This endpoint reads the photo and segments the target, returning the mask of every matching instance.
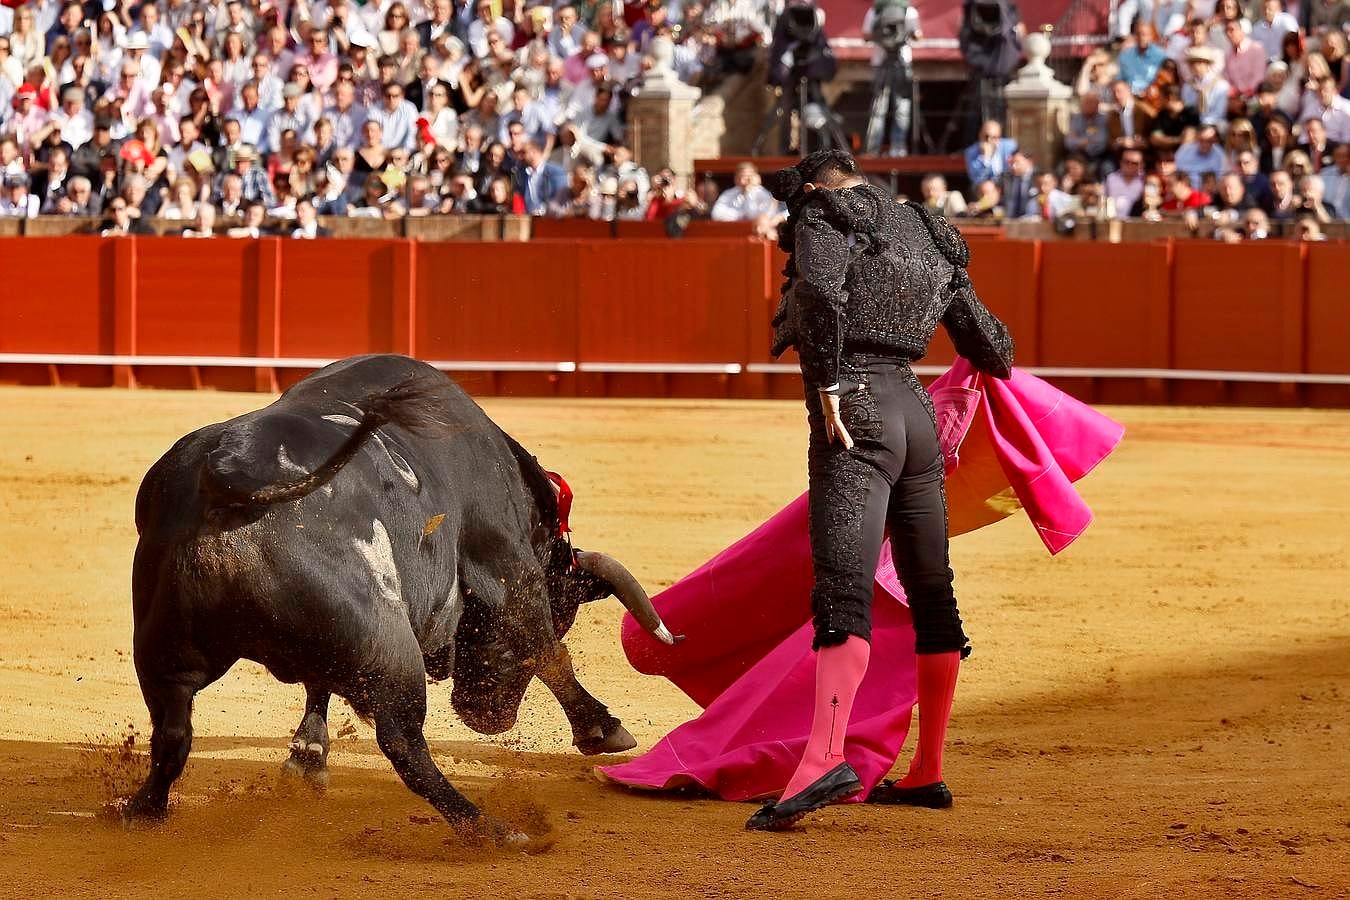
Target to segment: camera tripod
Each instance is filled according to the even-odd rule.
[[[790,127],[795,112],[797,123],[797,150],[803,157],[812,151],[811,136],[816,133],[821,146],[814,149],[850,149],[836,117],[826,104],[818,82],[814,82],[803,75],[795,79],[796,90],[780,88],[774,105],[766,115],[761,127],[751,146],[751,156],[760,156],[763,146],[775,124],[780,124],[779,137],[781,155],[788,155],[791,150],[792,131]],[[808,106],[814,102],[823,112],[823,122],[812,123],[807,113]]]
[[[864,145],[864,152],[869,155],[878,155],[884,142],[889,144],[890,155],[894,157],[909,155],[911,115],[914,104],[915,85],[910,68],[901,57],[900,48],[886,51],[884,58],[873,79],[873,95]]]

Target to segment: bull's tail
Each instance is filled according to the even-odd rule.
[[[207,455],[202,481],[203,489],[212,502],[219,505],[270,505],[299,499],[325,485],[358,453],[363,445],[378,428],[391,423],[413,431],[446,425],[438,415],[443,408],[443,385],[440,379],[427,376],[413,376],[386,390],[372,394],[354,404],[363,412],[356,428],[330,458],[316,469],[293,480],[276,482],[257,487],[241,487],[240,482],[247,483],[259,464],[254,431],[247,426],[225,430],[216,447]]]

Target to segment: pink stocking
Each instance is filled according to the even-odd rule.
[[[782,795],[782,799],[793,797],[830,770],[844,762],[844,744],[850,715],[857,690],[866,672],[870,655],[870,643],[862,638],[851,635],[844,644],[820,648],[817,654],[815,705],[812,727],[802,759]]]
[[[912,788],[930,785],[942,781],[942,763],[947,727],[950,716],[960,661],[960,651],[934,654],[918,654],[917,659],[917,683],[919,718],[917,749],[908,773],[896,783],[900,788]]]

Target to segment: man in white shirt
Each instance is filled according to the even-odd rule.
[[[85,97],[82,89],[73,85],[67,87],[62,93],[62,102],[60,108],[52,113],[49,121],[61,130],[62,138],[72,148],[77,148],[89,141],[93,134],[93,116],[85,107]]]
[[[1143,194],[1145,181],[1144,175],[1143,154],[1141,150],[1128,150],[1121,156],[1121,168],[1107,176],[1104,184],[1106,197],[1113,205],[1118,218],[1127,217],[1133,206]]]
[[[1350,218],[1350,143],[1341,143],[1333,151],[1334,164],[1322,169],[1319,174],[1324,184],[1325,191],[1324,195],[1325,201],[1335,209],[1339,217]]]
[[[147,36],[142,32],[135,32],[127,35],[124,53],[124,61],[129,60],[135,64],[143,82],[148,85],[156,85],[160,83],[162,68],[157,58],[148,53],[149,43]]]
[[[3,194],[0,194],[0,217],[13,218],[36,218],[39,210],[39,199],[28,192],[29,177],[24,174],[8,174],[3,178]]]
[[[236,120],[240,127],[240,141],[244,144],[259,146],[264,142],[270,113],[260,105],[258,83],[251,81],[244,84],[240,90],[240,104],[230,113],[229,118]]]
[[[565,59],[580,51],[582,40],[587,31],[586,27],[580,23],[578,12],[573,5],[564,5],[558,9],[556,22],[548,36],[548,45],[551,55],[560,59]]]
[[[269,114],[283,105],[283,81],[273,71],[273,58],[263,51],[259,51],[252,60],[253,83],[256,87],[258,96],[257,105]],[[240,92],[242,101],[242,86]]]
[[[395,82],[383,85],[383,104],[367,110],[367,121],[376,121],[382,126],[384,148],[391,149],[401,147],[410,151],[414,149],[416,138],[416,120],[418,116],[417,110],[404,97],[402,85]]]
[[[754,221],[762,217],[775,218],[786,216],[782,206],[761,183],[758,171],[752,163],[742,162],[736,166],[734,186],[722,193],[716,201],[711,212],[711,218],[716,221]]]
[[[1299,24],[1293,16],[1285,11],[1282,0],[1265,0],[1262,4],[1262,18],[1253,25],[1250,36],[1265,49],[1268,59],[1275,60],[1281,58],[1281,44],[1285,34],[1299,31]]]
[[[334,105],[324,110],[324,116],[332,123],[334,130],[334,142],[337,147],[348,147],[355,146],[359,140],[361,126],[365,123],[366,115],[364,108],[356,102],[356,92],[354,84],[347,81],[340,81],[334,87]]]
[[[1313,118],[1318,118],[1323,122],[1328,140],[1338,144],[1350,142],[1350,101],[1338,94],[1336,82],[1333,77],[1328,76],[1319,80],[1316,92],[1308,91],[1305,96],[1300,122],[1304,122]]]
[[[1208,173],[1218,175],[1227,170],[1227,159],[1223,149],[1218,143],[1217,129],[1212,125],[1203,124],[1197,133],[1195,140],[1181,145],[1175,155],[1175,162],[1178,170],[1186,172],[1194,185],[1202,185],[1204,175]]]
[[[492,0],[479,0],[476,7],[478,17],[468,26],[467,43],[474,56],[481,59],[488,55],[487,33],[494,29],[502,38],[505,44],[509,46],[514,38],[515,30],[511,21],[503,17],[494,15]]]

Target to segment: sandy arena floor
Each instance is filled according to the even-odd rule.
[[[432,686],[428,735],[446,773],[470,795],[508,814],[535,802],[546,810],[557,840],[534,856],[470,851],[396,778],[373,744],[373,732],[335,704],[332,788],[324,797],[278,781],[278,769],[301,706],[301,692],[244,663],[197,699],[195,748],[166,826],[131,834],[97,816],[137,762],[80,748],[87,739],[110,742],[148,722],[132,670],[129,583],[133,498],[143,471],[182,433],[265,402],[245,394],[0,389],[0,885],[0,896],[382,896],[498,897],[853,896],[1334,897],[1350,892],[1350,539],[1350,414],[1259,410],[1112,409],[1131,429],[1120,451],[1082,485],[1100,520],[1076,546],[1052,561],[1021,517],[956,540],[952,548],[962,606],[976,649],[959,687],[947,776],[959,799],[951,812],[855,807],[830,809],[785,836],[744,833],[750,805],[632,795],[597,783],[569,744],[562,714],[543,689],[531,691],[517,729],[497,740],[478,739],[452,717],[448,685]],[[804,489],[803,416],[796,404],[495,401],[488,411],[578,489],[573,521],[580,544],[615,553],[653,589],[669,584]],[[669,684],[628,670],[617,641],[618,604],[586,607],[569,639],[583,682],[622,718],[644,747],[695,711]]]

